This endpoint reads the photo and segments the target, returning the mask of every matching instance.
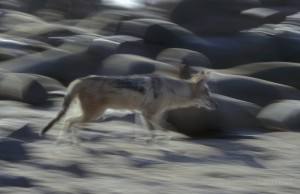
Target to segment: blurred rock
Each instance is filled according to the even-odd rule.
[[[105,60],[103,62],[97,74],[102,75],[122,75],[145,74],[151,74],[153,73],[161,75],[175,77],[179,77],[180,73],[178,68],[172,65],[153,60],[152,60],[148,58],[135,55],[123,54],[117,54],[109,57]]]
[[[33,15],[27,13],[5,9],[1,9],[0,14],[0,18],[2,31],[7,32],[8,32],[15,28],[17,24],[18,25],[25,26],[28,24],[36,24],[45,25],[46,23],[41,19]]]
[[[169,48],[171,49],[166,49],[161,52],[156,58],[156,60],[162,62],[173,65],[179,68],[181,73],[180,78],[182,78],[187,79],[191,77],[190,72],[192,71],[191,67],[200,67],[211,68],[211,63],[209,59],[204,55],[198,52],[193,51],[191,50],[176,48]]]
[[[248,17],[245,17],[239,14],[243,10],[261,6],[260,1],[253,1],[243,0],[239,1],[233,0],[196,0],[184,0],[177,4],[177,5],[173,10],[171,16],[171,21],[178,24],[195,33],[199,35],[226,35],[233,34],[237,33],[242,30],[257,26],[261,23]]]
[[[100,62],[107,57],[108,57],[113,54],[116,54],[117,52],[118,46],[119,48],[120,43],[116,41],[105,39],[107,38],[95,38],[90,45],[86,51],[92,55],[98,56],[97,57],[99,61]]]
[[[227,36],[209,36],[205,37],[195,38],[186,39],[184,44],[186,48],[192,50],[197,51],[203,54],[208,57],[211,61],[214,69],[227,68],[248,63],[258,62],[281,61],[282,59],[279,53],[277,43],[274,37],[267,34],[259,33],[245,32],[237,35]]]
[[[25,40],[27,42],[21,41],[25,39],[15,37],[7,38],[2,37],[1,39],[0,37],[0,62],[3,61],[15,58],[29,54],[43,51],[49,48],[46,44],[39,43],[38,41],[28,40],[29,39]],[[16,39],[20,39],[20,41],[18,40],[13,40]]]
[[[264,24],[276,24],[282,22],[286,16],[296,13],[299,9],[299,3],[295,0],[288,0],[286,1],[278,0],[215,0],[185,0],[178,3],[171,13],[171,21],[182,26],[187,29],[201,36],[230,35],[238,34],[241,31],[260,26]]]
[[[101,1],[95,0],[48,0],[43,3],[44,4],[38,8],[40,9],[35,9],[34,13],[40,17],[47,21],[55,21],[65,19],[78,19],[85,18],[99,9],[99,6]],[[30,4],[43,4],[40,2],[33,2]],[[33,6],[34,5],[31,5],[31,10]]]
[[[266,128],[285,131],[287,130],[300,131],[300,123],[299,119],[300,113],[300,101],[292,100],[285,100],[277,102],[276,102],[269,105],[262,109],[260,113],[256,117],[264,124]]]
[[[158,53],[166,47],[157,44],[153,44],[144,42],[143,39],[132,36],[124,35],[114,35],[112,36],[107,36],[100,38],[98,38],[94,39],[91,45],[88,49],[88,52],[94,55],[96,55],[100,59],[97,61],[100,61],[106,57],[112,54],[131,54],[138,55],[151,58],[155,58]]]
[[[253,63],[242,65],[236,66],[234,67],[221,70],[218,70],[218,72],[223,73],[239,75],[248,76],[265,80],[281,84],[286,85],[300,89],[299,77],[300,73],[300,63],[278,62],[260,62],[258,63]]]
[[[135,36],[141,38],[146,42],[156,44],[163,45],[166,47],[177,47],[184,48],[187,39],[197,38],[197,36],[191,32],[187,30],[176,24],[162,20],[154,19],[135,19],[133,20],[123,21],[118,31],[118,34]]]
[[[98,33],[100,34],[109,36],[110,35],[114,35],[118,34],[118,32],[123,22],[125,21],[137,19],[144,19],[148,18],[149,19],[166,20],[166,19],[158,14],[154,14],[154,13],[136,10],[135,11],[123,10],[112,10],[108,9],[108,10],[101,11],[93,15],[92,16],[89,20],[92,20],[96,26],[99,26]]]
[[[261,109],[260,107],[252,103],[247,102],[235,99],[220,95],[214,94],[212,96],[217,103],[219,107],[215,110],[207,110],[203,108],[198,108],[194,107],[188,108],[182,108],[174,110],[168,112],[168,116],[167,121],[171,123],[175,127],[177,132],[193,137],[200,137],[230,135],[244,134],[245,135],[249,133],[260,132],[265,132],[256,116]]]
[[[7,61],[0,63],[0,67],[11,72],[20,73],[26,73],[43,75],[49,77],[53,78],[59,81],[63,84],[66,85],[76,78],[84,76],[91,74],[95,74],[95,72],[98,67],[98,62],[93,56],[86,52],[86,47],[82,46],[75,47],[71,44],[69,49],[66,44],[65,50],[59,49],[48,50],[43,52],[24,56],[19,58]],[[68,49],[73,51],[65,51]]]
[[[300,5],[299,1],[295,0],[288,0],[284,1],[280,0],[260,0],[260,2],[261,2],[263,6],[274,6],[278,7],[283,6],[297,6],[297,5],[299,6]]]
[[[217,73],[211,73],[208,80],[208,84],[212,91],[212,92],[223,95],[233,98],[256,104],[263,107],[271,103],[276,100],[289,99],[300,100],[300,91],[292,87],[271,82],[259,79],[243,76],[225,74]]]
[[[179,133],[192,137],[211,137],[216,136],[221,134],[221,132],[215,124],[217,119],[216,117],[216,113],[212,111],[208,111],[204,109],[200,109],[195,107],[190,107],[192,108],[181,108],[169,111],[167,114],[167,121],[175,128],[174,130]]]
[[[52,37],[66,36],[81,35],[87,35],[91,33],[86,30],[72,26],[63,25],[51,23],[45,23],[47,22],[43,23],[29,23],[26,25],[19,25],[13,26],[9,32],[5,33],[9,35],[20,36],[36,40],[47,43],[53,46],[60,46]]]
[[[29,76],[30,76],[40,84],[44,87],[47,92],[56,91],[65,91],[66,89],[66,88],[63,84],[58,81],[54,79],[49,77],[36,74],[25,74]]]
[[[275,36],[276,37],[278,41],[278,45],[279,53],[281,56],[283,61],[292,62],[300,62],[300,58],[298,54],[300,51],[300,30],[297,30],[298,27],[295,28],[290,25],[286,27],[285,27],[281,25],[277,25],[276,28],[276,32],[277,32]],[[299,25],[300,23],[300,17],[299,19]]]
[[[45,102],[47,98],[47,93],[44,87],[40,84],[33,78],[32,77],[25,74],[2,73],[1,73],[0,78],[0,99],[5,100],[14,100],[35,105],[41,104]]]

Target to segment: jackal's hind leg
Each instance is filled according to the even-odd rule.
[[[77,144],[78,142],[76,131],[76,130],[73,126],[76,124],[81,122],[82,120],[82,115],[75,115],[77,116],[72,116],[65,119],[63,128],[62,129],[59,136],[58,137],[55,144],[57,145],[58,144],[61,142],[65,135],[69,135],[68,136],[72,142]],[[71,137],[70,134],[70,128],[72,131]]]

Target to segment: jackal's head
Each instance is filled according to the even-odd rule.
[[[202,71],[198,73],[191,78],[190,81],[192,85],[193,98],[198,108],[203,107],[210,110],[215,109],[217,109],[218,105],[217,104],[211,96],[211,94],[209,88],[207,84],[208,77],[210,73],[207,71]]]

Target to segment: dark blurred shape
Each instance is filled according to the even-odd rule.
[[[18,176],[4,175],[0,175],[0,186],[3,187],[21,187],[26,188],[33,187],[32,183],[31,183],[30,179],[27,178],[22,176]]]
[[[118,31],[118,34],[129,35],[138,37],[142,38],[146,42],[153,43],[163,45],[167,47],[182,47],[186,46],[185,43],[187,39],[197,38],[197,36],[189,31],[181,27],[174,23],[156,19],[133,19],[135,20],[130,20],[122,22]]]
[[[278,23],[284,20],[286,16],[296,12],[299,8],[294,8],[295,4],[292,2],[268,0],[264,0],[260,1],[256,0],[189,0],[183,0],[174,8],[171,14],[171,21],[178,24],[199,35],[229,35],[236,34],[243,30],[256,27],[266,23]]]
[[[105,60],[104,60],[102,65],[97,74],[102,75],[122,75],[145,74],[149,74],[153,73],[161,75],[169,76],[174,77],[179,77],[180,72],[178,68],[172,65],[153,60],[148,58],[135,55],[123,54],[117,54],[109,57]]]
[[[205,55],[210,59],[212,63],[212,67],[215,69],[223,68],[227,68],[248,63],[259,62],[277,61],[281,61],[281,57],[278,51],[277,43],[275,38],[267,34],[246,32],[237,35],[227,36],[208,36],[197,38],[187,39],[185,43],[185,48],[203,53]]]
[[[22,140],[27,140],[31,141],[35,140],[40,139],[40,138],[39,134],[34,132],[30,126],[31,125],[24,125],[24,126],[10,134],[8,137],[11,138]]]
[[[205,109],[192,107],[190,108],[182,108],[174,110],[168,112],[168,116],[167,120],[175,127],[177,132],[184,134],[191,137],[216,137],[226,135],[242,135],[251,134],[259,132],[267,132],[262,127],[261,123],[257,120],[256,116],[261,109],[260,107],[252,103],[247,102],[235,99],[220,95],[212,94],[219,107],[215,110],[209,111]]]
[[[3,137],[7,137],[11,135],[20,129],[24,128],[28,128],[29,124],[30,123],[21,120],[13,119],[0,119],[0,136]],[[11,138],[13,138],[12,136]]]
[[[109,9],[107,10],[103,10],[96,13],[87,19],[94,21],[99,27],[96,32],[97,32],[102,35],[108,35],[106,36],[112,35],[116,35],[123,21],[124,22],[129,20],[140,19],[149,19],[166,20],[166,18],[157,14],[154,13],[137,10],[133,11],[127,10],[114,10]]]
[[[196,107],[192,107],[190,108],[181,108],[174,110],[169,111],[167,114],[167,121],[175,128],[174,130],[179,133],[186,135],[190,137],[214,137],[220,135],[221,133],[220,129],[215,125],[216,121],[216,116],[215,112],[197,108]]]
[[[34,13],[40,17],[47,21],[56,21],[64,19],[75,19],[84,18],[95,12],[99,7],[99,5],[101,1],[97,0],[47,0],[41,8],[36,10]]]
[[[0,139],[0,160],[10,161],[12,162],[16,162],[29,159],[28,154],[24,146],[22,141],[14,139],[8,138],[4,138]]]
[[[257,116],[265,126],[266,128],[285,131],[288,130],[296,131],[300,131],[300,123],[299,119],[300,115],[300,101],[292,100],[285,100],[277,102],[271,104],[267,106],[263,109],[261,111]]]
[[[263,6],[275,6],[273,7],[280,6],[292,7],[295,6],[300,6],[300,2],[297,0],[283,0],[285,1],[281,0],[260,0],[260,2],[261,2]]]
[[[171,15],[171,21],[178,24],[199,35],[215,35],[217,34],[222,35],[235,34],[241,30],[257,26],[257,22],[253,22],[249,18],[241,16],[240,13],[243,10],[255,7],[259,7],[260,3],[257,1],[246,1],[246,0],[237,2],[236,0],[183,0],[175,7]]]
[[[286,18],[283,22],[275,26],[276,33],[275,35],[278,42],[278,47],[281,55],[283,59],[283,61],[296,62],[300,62],[300,58],[298,53],[300,52],[300,32],[299,28],[300,22],[300,13],[296,13],[298,14],[291,15],[287,17]]]

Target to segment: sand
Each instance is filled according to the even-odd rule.
[[[147,132],[142,122],[133,113],[109,111],[104,119],[89,124],[78,130],[78,135],[82,141],[79,146],[72,144],[67,138],[58,145],[54,144],[62,124],[56,125],[43,139],[37,135],[41,129],[58,111],[61,98],[55,98],[55,106],[47,107],[33,107],[22,103],[7,101],[1,101],[0,125],[1,129],[6,128],[6,136],[3,132],[0,141],[0,161],[1,165],[0,182],[0,193],[57,193],[70,194],[78,193],[87,194],[110,193],[114,194],[119,193],[150,193],[246,193],[296,193],[300,187],[300,170],[299,143],[300,134],[292,132],[277,132],[223,139],[192,139],[173,132],[165,133],[160,131],[157,139],[150,143],[146,141]],[[168,139],[166,136],[172,135],[172,139]]]

